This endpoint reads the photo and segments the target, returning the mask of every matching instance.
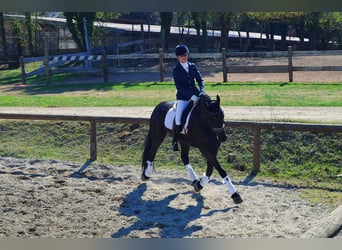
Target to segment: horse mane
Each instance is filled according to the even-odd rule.
[[[215,102],[211,102],[208,107],[208,112],[209,112],[213,114],[218,114],[216,113],[220,112],[220,106]]]
[[[215,101],[211,100],[210,96],[206,94],[202,94],[200,97],[201,102],[206,106],[208,112],[214,115],[220,112],[221,110],[219,104]]]
[[[211,101],[212,103],[212,101],[209,95],[204,93],[205,94],[200,95],[200,101],[203,102],[208,105]]]

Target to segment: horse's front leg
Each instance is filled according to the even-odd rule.
[[[243,201],[240,195],[228,176],[226,172],[219,163],[215,157],[214,164],[215,169],[219,172],[219,173],[222,178],[222,183],[224,183],[228,189],[229,192],[235,204],[239,204],[243,202]]]
[[[211,164],[208,161],[207,164],[207,169],[205,173],[203,173],[203,176],[198,180],[194,182],[193,183],[194,188],[196,192],[198,192],[205,187],[208,183],[213,172],[213,168]]]
[[[192,182],[192,184],[193,186],[195,182],[198,181],[198,177],[196,173],[193,169],[189,161],[189,154],[190,146],[186,144],[181,142],[181,158],[183,163],[190,178]]]

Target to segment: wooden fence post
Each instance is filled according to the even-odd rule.
[[[26,84],[26,75],[25,71],[24,58],[23,56],[20,56],[19,60],[20,64],[21,71],[22,83],[25,84]]]
[[[97,144],[96,127],[96,121],[94,120],[90,120],[90,159],[91,161],[95,161],[97,158]]]
[[[260,173],[260,159],[261,135],[261,129],[259,125],[255,125],[253,129],[253,167],[251,173],[253,174],[257,174],[259,171]]]
[[[103,74],[104,82],[107,83],[108,81],[108,70],[106,60],[106,55],[105,51],[102,51],[101,54],[102,66]]]
[[[292,61],[292,54],[293,56],[292,50],[292,46],[288,46],[288,66],[289,78],[289,82],[293,82],[293,76]]]
[[[164,57],[163,53],[163,49],[161,47],[159,50],[159,60],[160,76],[160,82],[163,82],[164,80],[164,68],[163,57]]]
[[[223,75],[223,82],[227,82],[227,73],[226,58],[226,49],[224,48],[222,48],[222,59]]]
[[[45,41],[45,57],[44,61],[45,71],[46,81],[48,85],[50,82],[50,77],[49,60],[49,46],[48,39],[46,36]]]

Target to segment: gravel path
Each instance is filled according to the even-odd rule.
[[[262,107],[223,107],[225,114],[225,119],[228,120],[273,121],[297,121],[304,122],[327,123],[335,123],[342,124],[342,107],[272,107],[264,106]],[[86,115],[123,117],[138,117],[149,118],[154,107],[97,107],[75,108],[71,107],[65,108],[54,107],[56,108],[38,108],[16,107],[0,107],[0,114],[5,113],[39,114],[73,115]]]

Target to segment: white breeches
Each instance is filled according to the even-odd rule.
[[[181,122],[182,114],[184,110],[187,106],[190,103],[191,99],[189,100],[177,100],[176,114],[175,121],[176,125],[181,125]]]

